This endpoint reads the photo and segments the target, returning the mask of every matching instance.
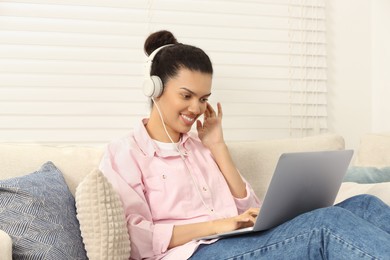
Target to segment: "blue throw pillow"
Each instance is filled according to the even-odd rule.
[[[348,169],[345,177],[343,181],[346,182],[367,183],[371,183],[390,182],[390,167],[377,168],[375,167],[363,167],[353,166]]]
[[[25,176],[0,181],[0,229],[9,234],[12,239],[13,245],[13,259],[53,259],[59,260],[80,259],[87,259],[86,253],[82,239],[78,221],[76,217],[75,201],[73,196],[69,190],[61,173],[52,162],[47,162],[37,171]]]

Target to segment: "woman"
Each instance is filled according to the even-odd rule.
[[[160,31],[150,35],[146,40],[144,48],[149,57],[144,92],[152,101],[150,117],[142,120],[131,134],[109,144],[101,163],[100,168],[119,194],[124,205],[131,242],[131,258],[138,259],[256,259],[261,257],[272,259],[319,259],[323,258],[352,259],[384,259],[390,255],[390,208],[377,198],[370,196],[356,196],[336,206],[309,212],[268,231],[218,240],[202,241],[192,240],[200,237],[252,226],[259,211],[260,203],[249,183],[245,181],[235,167],[223,138],[221,105],[217,103],[217,113],[207,101],[211,91],[213,69],[209,58],[200,48],[179,43],[169,31]],[[191,127],[196,122],[197,134],[190,133]],[[198,120],[204,114],[203,121]]]

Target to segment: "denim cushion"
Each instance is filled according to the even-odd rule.
[[[70,192],[61,173],[52,162],[47,162],[36,172],[20,177],[0,181],[0,229],[9,234],[13,242],[13,259],[87,259],[80,232],[78,221],[76,217],[75,202],[74,198]]]
[[[378,167],[367,167],[353,166],[348,169],[345,177],[343,181],[346,182],[367,183],[373,183],[390,182],[390,167],[376,168]]]

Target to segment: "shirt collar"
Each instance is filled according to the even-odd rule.
[[[144,117],[134,129],[134,137],[137,144],[144,154],[150,157],[158,156],[159,157],[169,157],[173,156],[176,157],[181,155],[176,151],[172,151],[160,150],[156,144],[152,140],[147,131],[145,126],[149,119]],[[190,136],[187,133],[183,134],[179,144],[180,152],[181,150],[185,156],[187,154],[187,150],[185,148],[185,143],[189,140]]]

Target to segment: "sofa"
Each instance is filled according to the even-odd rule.
[[[129,259],[131,246],[125,225],[124,213],[118,196],[97,169],[103,152],[103,147],[89,147],[77,145],[11,144],[0,143],[0,164],[3,168],[0,172],[0,257],[4,260],[23,258],[27,254],[41,254],[41,259]],[[309,137],[263,140],[252,142],[232,142],[228,143],[233,159],[241,173],[253,187],[260,199],[264,196],[279,157],[282,153],[291,152],[345,149],[345,143],[342,136],[335,134],[323,134]],[[367,134],[361,138],[360,146],[355,152],[353,160],[347,173],[349,179],[341,185],[336,203],[354,195],[366,193],[378,196],[390,206],[390,176],[387,168],[390,164],[390,134]],[[44,219],[36,219],[44,214]],[[66,257],[61,257],[62,254],[70,254]],[[37,199],[33,196],[42,196]]]

